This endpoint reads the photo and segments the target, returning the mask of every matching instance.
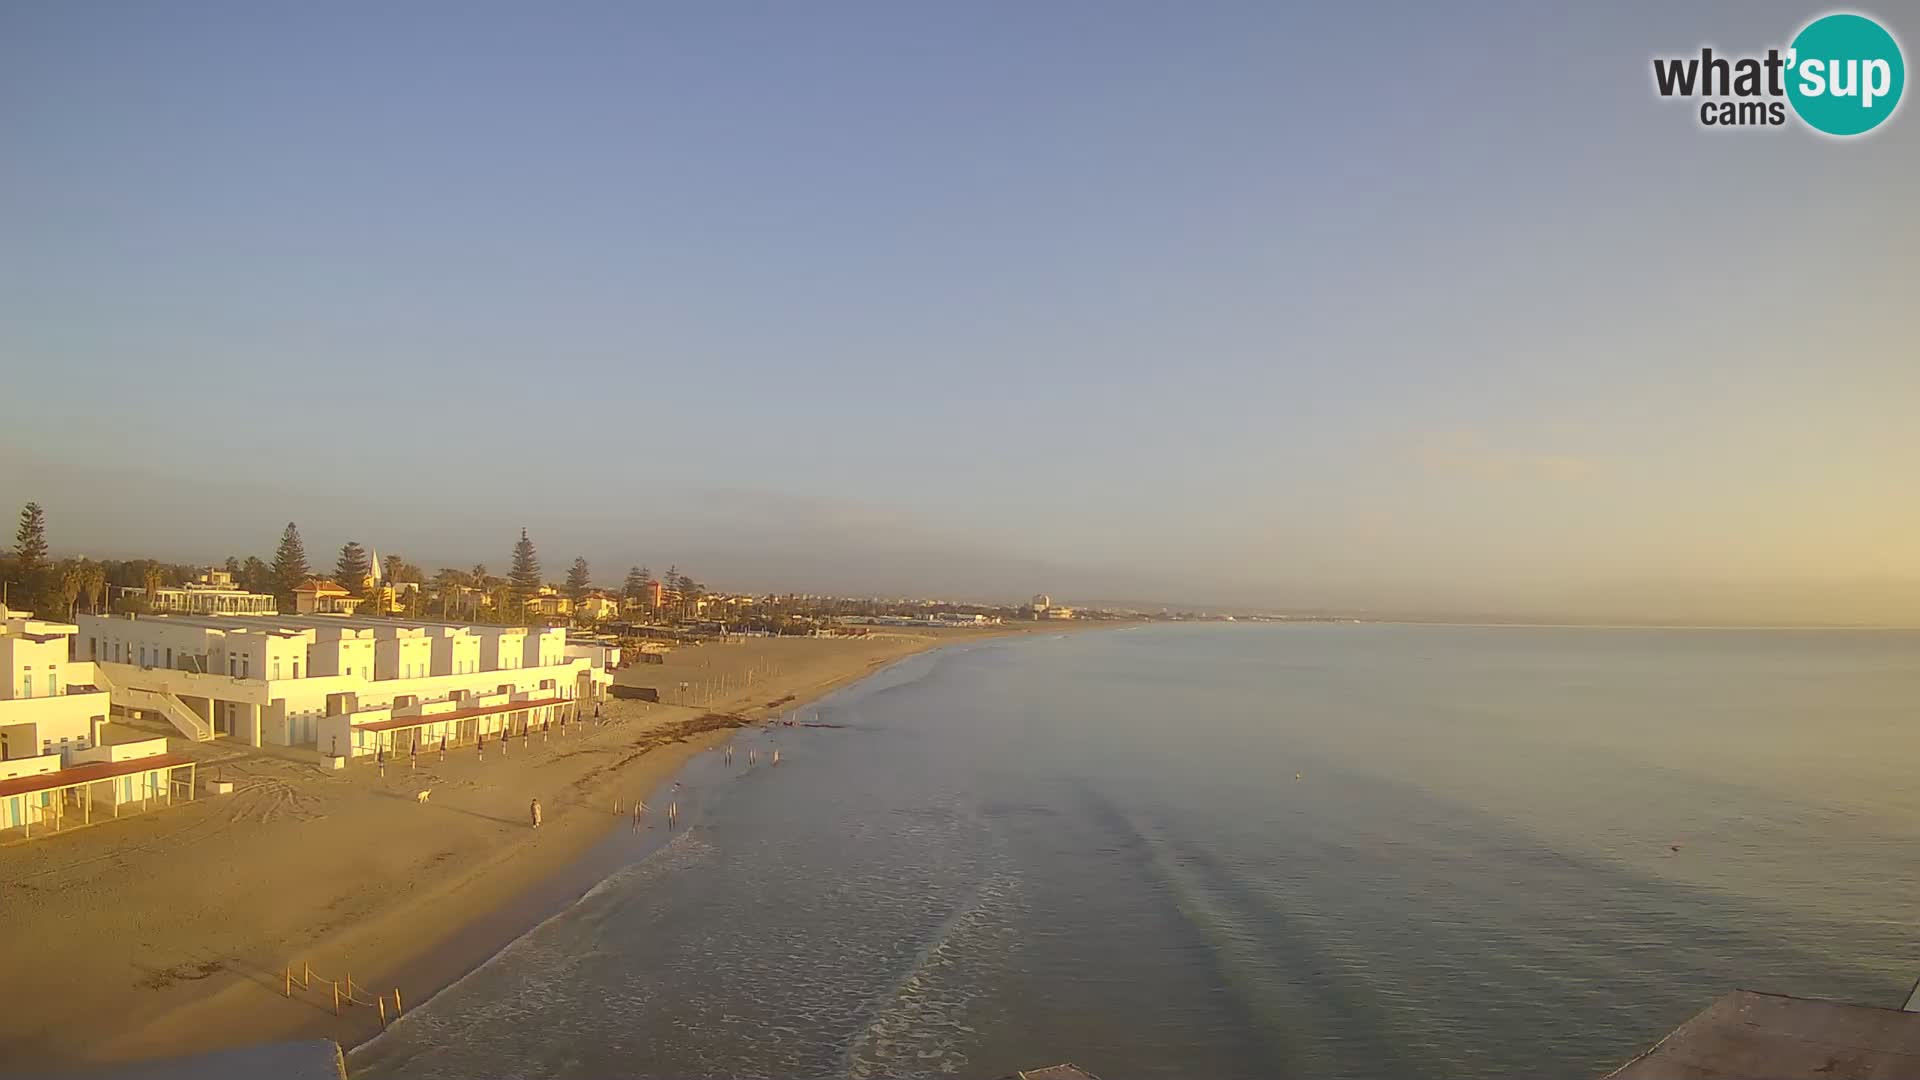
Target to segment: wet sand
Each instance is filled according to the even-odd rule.
[[[373,1007],[348,1008],[337,1018],[325,983],[284,996],[286,968],[352,982],[363,1000],[398,989],[408,1006],[422,1002],[598,880],[595,861],[633,856],[615,841],[634,799],[647,797],[695,755],[730,738],[733,722],[702,718],[717,713],[752,721],[784,713],[900,658],[948,643],[1041,629],[1017,626],[994,630],[893,630],[864,639],[764,639],[675,650],[666,663],[623,671],[621,682],[661,686],[663,703],[609,700],[604,723],[477,754],[472,745],[388,763],[384,778],[370,761],[324,772],[312,753],[214,743],[187,747],[202,760],[200,776],[234,781],[236,792],[0,849],[0,954],[21,978],[0,1017],[0,1060],[12,1067],[55,1066],[184,1053],[280,1038],[326,1036],[351,1046],[379,1029]],[[543,804],[542,826],[530,827],[529,800]]]

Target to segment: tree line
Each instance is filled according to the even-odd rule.
[[[159,589],[189,584],[208,568],[148,559],[50,558],[47,515],[36,501],[22,508],[12,550],[0,557],[0,597],[11,610],[29,610],[44,618],[71,620],[79,611],[141,613],[150,610]],[[525,622],[526,603],[545,587],[537,550],[524,527],[511,551],[507,577],[496,577],[481,563],[466,569],[442,568],[428,578],[417,565],[391,553],[382,560],[381,575],[385,584],[412,582],[421,586],[405,592],[408,617],[432,615],[478,621],[490,607],[496,621]],[[228,556],[222,567],[239,589],[274,596],[281,612],[295,611],[295,590],[320,576],[312,567],[296,522],[287,522],[272,558]],[[379,595],[367,549],[351,538],[339,550],[330,578],[349,593],[367,600]],[[667,608],[687,613],[707,589],[674,566],[659,579]],[[576,602],[596,591],[590,565],[584,557],[573,559],[560,592]],[[635,604],[649,601],[655,579],[646,566],[631,566],[618,593]]]

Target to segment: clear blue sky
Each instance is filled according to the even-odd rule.
[[[1554,610],[1663,598],[1768,583],[1819,607],[1841,592],[1919,581],[1914,293],[1920,238],[1912,196],[1920,125],[1911,105],[1870,139],[1831,143],[1801,130],[1712,133],[1651,89],[1651,56],[1782,44],[1818,7],[1801,4],[1067,4],[342,4],[5,4],[0,17],[0,497],[48,505],[57,549],[204,559],[269,551],[284,521],[298,519],[316,556],[351,536],[428,564],[503,563],[525,523],[553,573],[580,552],[609,580],[631,563],[680,564],[714,585],[1178,601]],[[1920,41],[1920,15],[1887,9],[1893,30]]]

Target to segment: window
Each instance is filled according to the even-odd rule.
[[[140,649],[140,665],[144,667],[147,666],[147,647],[143,645]]]
[[[301,678],[300,667],[300,661],[294,660],[292,663],[292,678],[297,679]]]
[[[22,697],[29,699],[33,697],[33,677],[30,673],[23,675],[22,683]]]
[[[58,674],[50,670],[47,679],[49,696],[59,696],[60,692]]]
[[[271,678],[275,680],[279,680],[281,676],[281,665],[279,660],[275,659],[272,664],[271,673]]]
[[[94,637],[89,637],[89,661],[98,660],[98,639]]]
[[[228,656],[229,677],[237,675],[237,659],[232,656]]]
[[[170,646],[166,651],[166,666],[170,669],[174,667],[173,649]]]

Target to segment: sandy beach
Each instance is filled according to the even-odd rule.
[[[13,1067],[56,1066],[182,1053],[289,1037],[326,1036],[351,1046],[379,1029],[374,1008],[349,1008],[337,1018],[325,983],[284,996],[286,968],[352,981],[362,998],[399,989],[405,1003],[420,1003],[593,882],[579,881],[581,858],[628,820],[613,810],[647,796],[692,757],[730,738],[734,722],[710,714],[758,720],[785,712],[901,658],[942,644],[1042,629],[1030,626],[950,631],[900,630],[854,639],[766,639],[684,648],[621,679],[662,688],[662,704],[617,699],[606,704],[606,723],[477,755],[472,746],[388,763],[383,778],[369,761],[327,772],[311,752],[175,742],[201,758],[200,777],[233,781],[235,792],[76,831],[0,846],[0,953],[21,982],[0,1015],[0,1060]],[[529,801],[543,804],[542,828],[530,828]]]

